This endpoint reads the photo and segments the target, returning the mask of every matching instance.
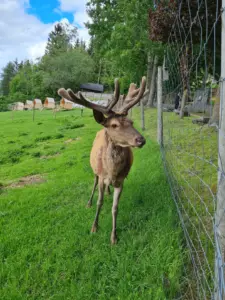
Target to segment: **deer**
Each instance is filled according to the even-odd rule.
[[[111,244],[117,244],[117,239],[116,226],[118,211],[118,206],[121,194],[123,189],[124,181],[127,177],[133,163],[133,157],[132,148],[142,148],[146,142],[145,138],[135,129],[131,120],[127,118],[128,112],[131,108],[140,102],[142,98],[149,92],[145,91],[146,83],[146,79],[144,76],[138,89],[134,83],[130,84],[127,96],[122,98],[123,102],[119,109],[113,109],[120,98],[120,88],[118,79],[115,79],[115,88],[113,97],[107,106],[93,103],[80,92],[76,94],[70,89],[66,90],[62,88],[58,90],[58,94],[62,97],[85,107],[93,110],[94,119],[104,127],[96,134],[90,155],[90,162],[94,175],[94,185],[87,206],[91,208],[93,197],[98,184],[98,195],[96,215],[91,230],[92,233],[96,232],[98,228],[99,218],[100,212],[103,204],[104,192],[110,193],[110,185],[114,188],[112,211],[112,221]]]

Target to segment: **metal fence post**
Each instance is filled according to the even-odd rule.
[[[157,123],[157,137],[158,143],[161,147],[163,144],[163,123],[162,106],[162,67],[158,67],[158,73],[157,90],[157,108],[158,112]]]
[[[225,299],[224,273],[225,244],[225,109],[224,105],[225,99],[225,11],[224,13],[225,5],[225,0],[222,0],[222,38],[221,45],[222,43],[221,56],[221,72],[220,95],[220,111],[219,134],[218,159],[218,179],[217,200],[217,204],[215,218],[215,236],[216,242],[215,265],[215,300],[220,300]]]

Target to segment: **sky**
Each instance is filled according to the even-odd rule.
[[[52,30],[57,22],[63,22],[75,25],[78,29],[79,37],[88,43],[89,39],[88,32],[84,25],[89,19],[85,9],[87,0],[0,0],[0,71],[1,72],[3,67],[10,61],[17,59],[20,61],[26,59],[34,60],[44,54],[44,53],[48,35]]]

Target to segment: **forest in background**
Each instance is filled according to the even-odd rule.
[[[91,21],[85,24],[91,37],[88,46],[78,35],[76,27],[62,23],[58,23],[49,35],[45,52],[35,63],[28,60],[20,62],[16,59],[7,63],[0,75],[0,110],[7,110],[8,104],[17,101],[24,101],[28,99],[53,97],[58,100],[57,89],[61,87],[70,88],[77,91],[81,83],[92,82],[104,84],[106,91],[112,91],[114,78],[120,78],[121,92],[125,93],[131,81],[139,84],[142,75],[148,75],[148,88],[152,89],[153,95],[156,83],[151,81],[151,74],[155,82],[153,63],[163,65],[170,71],[169,81],[164,85],[167,93],[179,86],[181,93],[186,87],[189,91],[211,84],[220,77],[220,53],[221,45],[220,34],[221,22],[215,27],[217,39],[215,40],[209,36],[208,47],[204,48],[205,54],[201,56],[195,68],[189,74],[187,71],[195,58],[199,56],[198,50],[204,46],[199,45],[204,38],[209,33],[214,21],[215,13],[221,1],[213,0],[206,7],[203,3],[199,9],[198,19],[194,18],[199,4],[194,4],[190,7],[183,2],[176,0],[163,0],[159,1],[149,0],[138,1],[134,0],[88,0],[86,8]],[[176,23],[178,19],[178,27],[183,29],[176,31]],[[187,34],[192,27],[193,35]],[[147,102],[152,105],[153,100]]]
[[[7,110],[8,104],[17,101],[24,101],[28,99],[51,97],[57,98],[57,89],[60,87],[71,88],[74,90],[78,90],[81,83],[90,82],[98,82],[104,85],[106,90],[112,91],[113,87],[114,78],[119,76],[121,84],[121,90],[125,91],[131,81],[139,83],[141,77],[147,73],[147,61],[149,51],[155,51],[159,52],[162,48],[161,43],[153,42],[149,39],[149,32],[148,17],[149,9],[153,7],[153,0],[145,0],[141,2],[124,0],[116,1],[91,0],[87,4],[87,11],[92,21],[86,25],[89,30],[90,38],[89,46],[85,44],[82,39],[78,37],[77,28],[63,23],[58,23],[49,35],[47,44],[44,56],[40,57],[35,63],[29,60],[19,62],[15,57],[15,61],[9,61],[3,69],[0,76],[0,111]]]

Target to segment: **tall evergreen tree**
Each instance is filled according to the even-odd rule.
[[[68,25],[60,23],[59,23],[55,25],[54,29],[49,35],[47,44],[45,54],[51,56],[57,55],[64,52],[68,51],[72,47],[72,43],[75,39],[77,34],[77,29]]]
[[[10,82],[12,79],[16,74],[17,70],[14,62],[9,62],[3,69],[3,71],[1,75],[2,80],[1,81],[1,86],[2,94],[5,96],[7,96],[9,93]]]

